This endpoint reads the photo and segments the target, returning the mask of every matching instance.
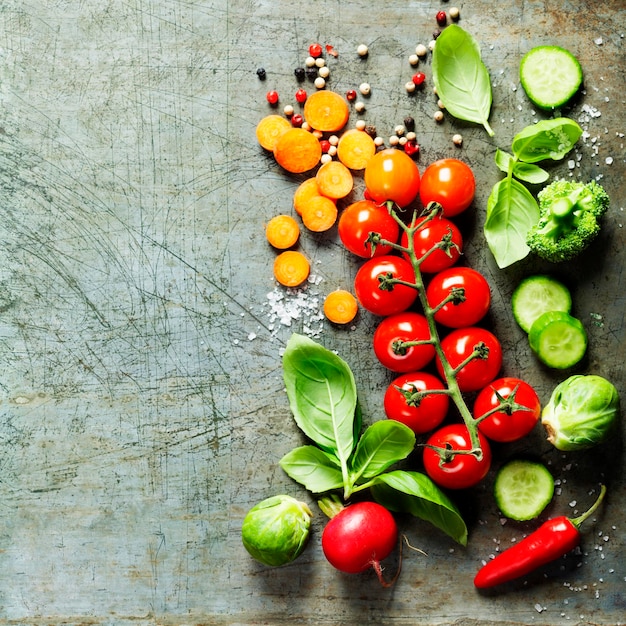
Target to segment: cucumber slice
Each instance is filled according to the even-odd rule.
[[[528,51],[523,57],[520,63],[520,81],[528,97],[534,104],[543,109],[550,110],[563,106],[579,91],[583,79],[582,67],[576,57],[567,50],[558,46],[537,46]]]
[[[576,318],[563,311],[551,311],[543,314],[535,321],[531,327],[529,335],[530,346],[540,360],[547,366],[558,369],[565,369],[576,365],[583,357],[587,348],[587,335],[583,324]]]
[[[521,281],[512,294],[512,309],[514,318],[521,328],[528,334],[533,323],[541,314],[551,311],[562,311],[570,313],[572,305],[572,298],[569,290],[563,283],[549,276],[543,275],[536,275],[528,277]]]
[[[527,521],[538,517],[552,499],[554,492],[554,480],[548,469],[540,463],[526,460],[512,460],[503,466],[496,475],[494,483],[494,495],[497,506],[506,517],[518,521]]]

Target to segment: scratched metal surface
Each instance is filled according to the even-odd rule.
[[[366,80],[373,86],[364,118],[387,137],[408,113],[417,118],[422,168],[437,157],[459,155],[474,167],[479,184],[473,217],[463,223],[468,263],[487,274],[495,297],[490,321],[504,344],[506,372],[524,374],[545,400],[560,377],[537,366],[510,314],[508,299],[517,280],[534,271],[552,269],[530,260],[500,272],[487,252],[481,232],[487,196],[498,175],[492,160],[496,145],[506,150],[514,134],[540,117],[526,102],[515,78],[520,55],[534,44],[558,42],[580,56],[586,75],[586,95],[569,111],[589,132],[575,153],[576,175],[601,178],[614,201],[600,240],[585,259],[557,270],[572,285],[576,310],[589,329],[591,345],[583,371],[606,375],[626,394],[624,331],[624,130],[624,38],[626,19],[623,0],[550,3],[534,0],[460,2],[461,24],[479,40],[494,85],[493,140],[480,129],[448,119],[438,127],[430,119],[436,103],[428,92],[408,98],[403,86],[412,74],[407,55],[433,35],[435,12],[449,4],[422,0],[375,3],[358,1],[146,0],[7,0],[0,5],[0,615],[1,623],[194,624],[318,623],[480,624],[617,624],[626,615],[626,590],[623,456],[619,440],[586,455],[556,455],[539,431],[517,449],[499,450],[499,457],[532,450],[549,464],[562,485],[551,511],[569,513],[586,505],[599,480],[609,483],[610,495],[597,521],[585,531],[583,550],[529,581],[498,594],[477,594],[470,581],[481,560],[533,526],[502,525],[490,496],[490,481],[460,502],[470,525],[470,545],[462,550],[424,523],[402,519],[402,529],[428,556],[406,554],[402,575],[393,590],[382,589],[371,575],[344,577],[324,562],[319,545],[323,516],[317,512],[310,548],[291,566],[269,570],[250,559],[240,543],[239,528],[246,510],[261,498],[283,492],[314,502],[277,467],[278,458],[302,441],[288,412],[281,379],[280,350],[292,331],[314,330],[323,344],[337,351],[353,366],[367,421],[381,418],[382,389],[390,377],[376,364],[369,343],[376,320],[363,313],[351,331],[333,329],[318,319],[317,295],[350,283],[358,264],[339,248],[336,233],[301,240],[320,282],[309,286],[300,317],[290,328],[273,319],[272,253],[264,241],[263,224],[275,213],[289,211],[297,177],[286,176],[254,142],[254,125],[268,110],[264,91],[276,87],[287,102],[297,87],[293,74],[314,39],[336,46],[329,86],[341,92]],[[370,58],[361,62],[354,51],[362,41],[370,45]],[[454,148],[449,137],[461,131],[464,148]],[[254,74],[259,64],[269,73],[264,84]],[[567,162],[552,172],[568,176]]]

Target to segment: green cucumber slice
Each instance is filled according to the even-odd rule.
[[[551,311],[543,314],[534,322],[530,329],[529,340],[531,349],[536,353],[539,360],[549,367],[560,369],[570,368],[577,364],[583,357],[587,348],[587,334],[581,321],[565,312],[561,311]]]
[[[583,80],[582,66],[574,55],[560,46],[535,46],[525,54],[520,63],[520,81],[529,99],[537,106],[546,110],[556,109],[566,104],[579,90]]]
[[[538,517],[552,499],[554,492],[554,480],[548,469],[540,463],[526,460],[513,460],[502,466],[496,475],[494,483],[494,495],[497,506],[506,517],[517,521],[527,521]]]
[[[566,286],[555,278],[545,275],[533,275],[522,280],[512,294],[512,310],[514,318],[521,328],[528,334],[534,321],[545,312],[554,311],[562,311],[570,313],[572,305],[572,298],[570,292]]]

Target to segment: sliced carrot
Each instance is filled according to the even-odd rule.
[[[338,212],[337,206],[332,199],[322,195],[312,196],[303,207],[301,218],[305,227],[311,231],[316,232],[323,232],[331,228],[337,220]]]
[[[293,202],[293,207],[296,213],[301,216],[303,207],[311,197],[321,195],[316,178],[315,176],[305,180],[299,185],[294,193]]]
[[[321,90],[310,94],[305,103],[303,112],[305,120],[315,130],[326,132],[336,132],[342,129],[347,123],[349,116],[349,107],[347,101],[340,95],[335,92],[328,90]]]
[[[294,245],[298,240],[300,233],[300,229],[296,220],[292,216],[281,214],[273,217],[268,223],[266,227],[266,236],[268,241],[274,248],[281,249],[287,249]]]
[[[335,200],[346,197],[352,190],[354,183],[353,177],[351,171],[342,163],[338,161],[328,161],[319,168],[316,178],[321,195]]]
[[[310,271],[310,264],[304,255],[297,251],[288,251],[279,254],[275,259],[273,268],[274,276],[279,283],[287,287],[295,287],[301,284],[308,278]]]
[[[276,114],[272,114],[266,116],[259,121],[256,128],[256,136],[259,143],[265,150],[273,151],[276,143],[278,139],[283,133],[292,128],[290,122],[285,118]]]
[[[328,294],[324,301],[323,310],[326,317],[332,322],[338,324],[345,324],[350,322],[355,318],[358,311],[358,306],[357,301],[353,294],[345,290],[338,289]]]
[[[337,145],[337,157],[345,166],[352,170],[361,170],[365,168],[369,160],[376,152],[376,147],[373,137],[363,130],[355,129],[351,129],[342,134]]]
[[[279,136],[273,150],[276,161],[280,165],[286,170],[292,173],[302,173],[310,170],[319,164],[322,153],[320,142],[311,132],[301,128],[291,128]]]

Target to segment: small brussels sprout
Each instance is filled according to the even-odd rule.
[[[548,440],[560,451],[570,451],[590,448],[606,440],[617,422],[620,408],[620,400],[617,390],[613,384],[601,376],[593,375],[574,375],[559,384],[554,390],[548,403],[543,409],[541,420],[548,434]]]
[[[279,566],[293,561],[305,548],[309,535],[311,517],[312,513],[306,503],[299,501],[288,495],[276,495],[262,501],[250,509],[243,521],[242,530],[242,540],[245,547],[252,556],[263,564],[271,566]]]

